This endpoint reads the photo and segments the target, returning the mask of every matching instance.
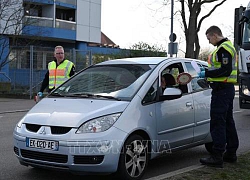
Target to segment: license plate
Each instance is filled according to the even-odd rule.
[[[26,145],[27,147],[40,149],[49,150],[58,151],[59,147],[59,142],[57,141],[52,141],[39,139],[27,138],[26,139]]]

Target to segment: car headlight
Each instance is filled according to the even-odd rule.
[[[17,127],[20,128],[21,128],[21,127],[23,123],[24,119],[23,118],[17,123]]]
[[[250,96],[250,93],[247,86],[243,85],[242,88],[243,95],[244,94],[248,96]]]
[[[115,113],[117,114],[113,114],[105,116],[103,116],[95,119],[89,120],[91,121],[86,122],[80,126],[76,132],[77,133],[94,133],[106,131],[108,129],[114,124],[119,117],[120,117],[121,113]]]

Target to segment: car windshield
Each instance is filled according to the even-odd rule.
[[[243,43],[249,43],[250,41],[250,23],[249,22],[245,22],[244,24],[243,39]]]
[[[88,97],[95,98],[99,98],[119,100],[125,100],[130,101],[138,90],[139,88],[146,79],[154,67],[153,65],[131,64],[126,64],[112,65],[99,65],[93,66],[81,72],[72,78],[54,91],[49,96],[77,97],[90,98]]]

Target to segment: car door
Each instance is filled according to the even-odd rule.
[[[206,138],[209,133],[210,129],[210,110],[211,92],[211,88],[207,87],[207,88],[202,87],[197,83],[198,79],[197,77],[197,73],[191,64],[191,60],[190,62],[185,62],[185,65],[189,74],[193,77],[196,77],[194,78],[193,78],[189,85],[191,85],[191,89],[193,98],[193,105],[195,113],[194,120],[195,118],[194,137],[194,142],[204,140],[202,139]],[[198,64],[201,68],[202,65],[198,63]]]
[[[158,139],[160,140],[160,150],[169,150],[191,143],[193,139],[194,117],[194,111],[192,95],[188,91],[187,86],[179,86],[176,84],[175,88],[180,88],[183,92],[183,96],[178,99],[161,101],[156,103],[157,130]],[[176,62],[171,64],[167,64],[159,73],[159,79],[165,72],[172,74],[176,78],[180,73],[184,72],[183,64],[180,62]]]

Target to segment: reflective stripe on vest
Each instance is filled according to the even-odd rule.
[[[211,78],[207,78],[208,81],[225,82],[232,83],[236,83],[237,81],[237,67],[238,65],[236,57],[236,51],[234,47],[230,41],[225,41],[210,55],[208,61],[208,65],[209,69],[219,69],[221,66],[221,62],[218,62],[218,59],[217,54],[218,50],[222,47],[230,53],[232,57],[232,71],[229,77],[225,77]]]
[[[64,82],[71,77],[69,76],[73,63],[68,60],[64,60],[58,67],[56,67],[56,63],[57,62],[53,61],[48,64],[49,74],[49,89],[55,88],[62,84]]]

